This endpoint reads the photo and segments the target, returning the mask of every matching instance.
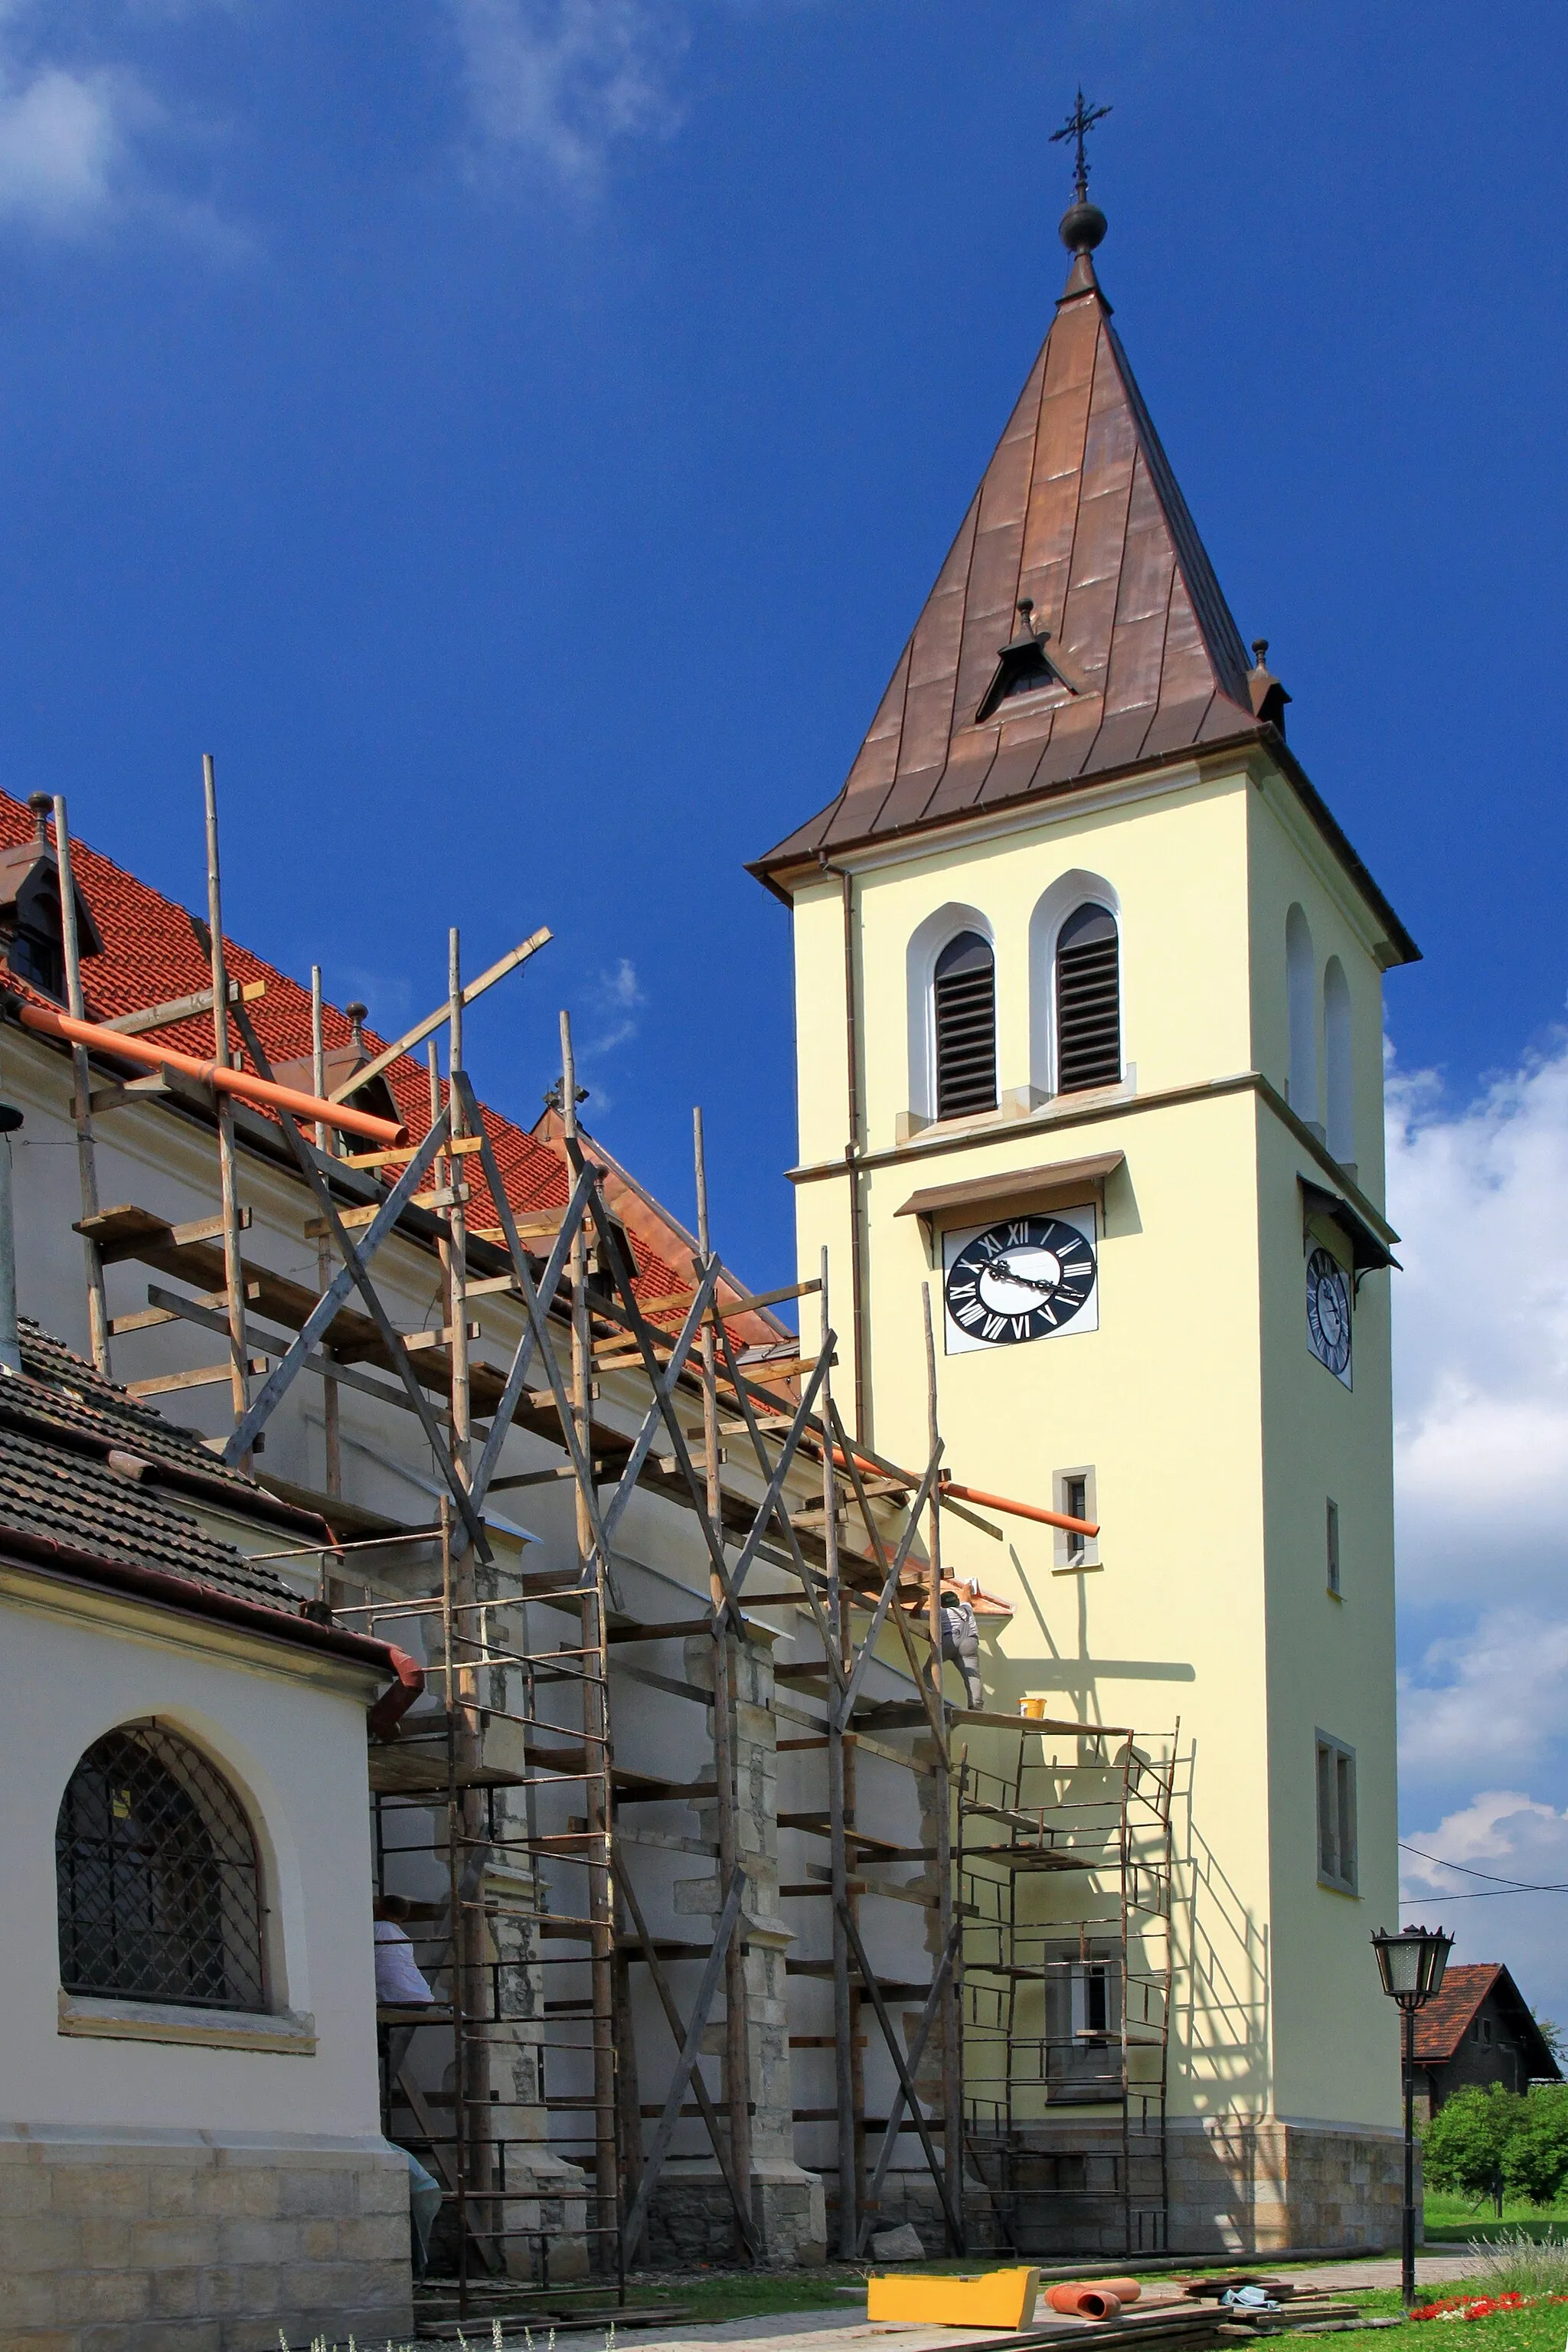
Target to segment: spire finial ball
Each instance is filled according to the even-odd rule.
[[[1063,216],[1059,225],[1059,234],[1063,244],[1071,254],[1090,253],[1103,242],[1108,227],[1106,217],[1098,206],[1084,198],[1074,203]]]

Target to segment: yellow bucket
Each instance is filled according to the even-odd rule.
[[[1016,2268],[966,2275],[934,2275],[927,2273],[874,2275],[868,2280],[868,2315],[869,2320],[979,2328],[1019,2328],[1031,2323],[1041,2276],[1037,2268]]]

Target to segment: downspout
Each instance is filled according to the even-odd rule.
[[[858,1159],[861,1143],[859,1055],[858,1040],[858,994],[855,971],[853,877],[850,871],[832,866],[824,851],[817,852],[820,871],[839,880],[841,887],[845,984],[847,1087],[849,1132],[844,1153],[848,1189],[852,1328],[854,1349],[854,1434],[860,1443],[870,1444],[874,1436],[868,1421],[867,1358],[868,1342],[865,1308]]]
[[[11,1134],[23,1124],[23,1113],[11,1105],[0,1103],[0,1371],[19,1376],[23,1371],[18,1325]]]

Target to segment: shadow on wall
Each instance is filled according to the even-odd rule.
[[[1173,1819],[1176,1829],[1173,1924],[1176,1991],[1171,2023],[1173,2074],[1191,2083],[1194,2107],[1200,2113],[1235,2106],[1252,2113],[1267,2113],[1269,2093],[1267,2066],[1269,1987],[1268,1936],[1234,1887],[1217,1857],[1194,1822],[1193,1796],[1197,1775],[1195,1743],[1186,1760],[1186,1787],[1178,1790]]]

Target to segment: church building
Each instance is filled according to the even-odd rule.
[[[994,1719],[1036,1714],[1131,1729],[1122,1753],[1171,1767],[1169,1899],[1120,1890],[1131,1938],[1123,1984],[1109,1983],[1062,1871],[1016,1876],[1007,1899],[1072,1980],[1036,2038],[1093,2048],[1140,2011],[1167,2062],[1167,2243],[1261,2249],[1392,2241],[1400,2193],[1398,2027],[1367,1938],[1397,1914],[1390,1307],[1394,1234],[1384,1210],[1381,976],[1419,951],[1286,742],[1286,694],[1257,642],[1250,660],[1119,340],[1093,259],[1107,223],[1088,197],[1081,167],[1061,228],[1071,263],[1052,324],[839,794],[752,868],[793,910],[796,975],[799,1267],[834,1267],[841,1394],[853,1393],[859,1440],[903,1460],[921,1454],[929,1412],[923,1316],[932,1310],[942,1434],[964,1479],[1098,1528],[1093,1536],[1012,1517],[1004,1548],[944,1517],[945,1568],[1000,1596],[1012,1613],[982,1658],[986,1706],[967,1743],[971,1776],[1012,1777],[1021,1743]],[[997,2100],[1046,2161],[1071,2071],[1047,2059],[1032,2105],[1011,2078]],[[970,2127],[985,2068],[984,1956],[972,1935],[964,2010]],[[1086,2080],[1072,2142],[1081,2164],[1096,2095]],[[1102,2116],[1113,2154],[1136,2083]]]

